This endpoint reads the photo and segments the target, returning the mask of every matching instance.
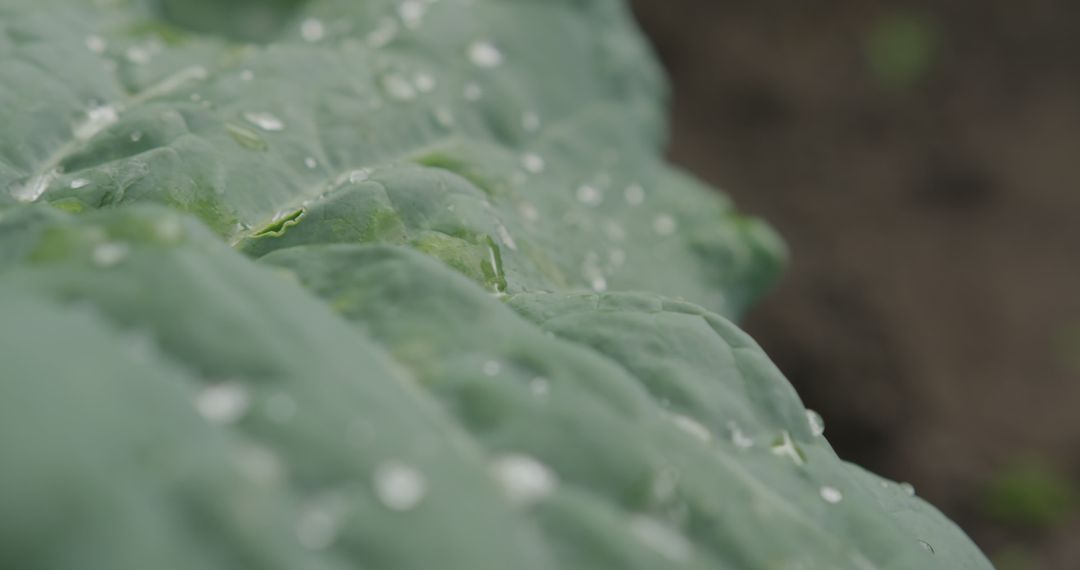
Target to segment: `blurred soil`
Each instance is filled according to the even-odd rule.
[[[1080,1],[955,0],[914,2],[754,0],[635,0],[635,8],[674,81],[672,159],[734,196],[743,209],[770,221],[791,245],[792,263],[787,276],[745,323],[796,386],[806,402],[825,416],[829,438],[842,456],[891,478],[906,481],[965,528],[1002,568],[1080,569],[1080,270]]]

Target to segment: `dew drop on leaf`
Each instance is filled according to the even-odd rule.
[[[411,83],[401,76],[397,74],[389,74],[382,77],[381,82],[384,91],[393,99],[404,101],[415,99],[417,95],[415,89]]]
[[[370,178],[371,172],[369,169],[357,169],[350,172],[348,178],[349,182],[353,184],[364,182]]]
[[[243,117],[250,123],[265,131],[274,132],[284,130],[284,123],[277,117],[271,113],[263,112],[244,112]]]
[[[661,236],[668,236],[674,234],[677,229],[677,224],[675,220],[671,215],[665,214],[661,214],[656,217],[653,222],[653,228],[656,233]]]
[[[821,437],[825,431],[825,427],[823,419],[818,413],[813,410],[807,409],[806,411],[806,415],[810,431],[814,437]]]
[[[379,465],[374,471],[374,489],[376,496],[385,507],[394,511],[408,511],[416,507],[424,498],[427,492],[427,484],[425,476],[414,468],[398,461],[389,461]]]
[[[114,124],[118,121],[119,115],[116,107],[110,105],[94,106],[87,111],[87,116],[86,120],[74,129],[74,135],[81,140],[87,140],[93,137],[106,128]]]
[[[86,47],[92,52],[97,54],[101,54],[105,52],[107,48],[107,44],[106,40],[99,36],[95,35],[86,36],[85,43]]]
[[[373,48],[380,48],[386,46],[394,40],[399,32],[399,28],[396,22],[392,19],[388,18],[384,18],[376,28],[368,35],[366,40],[369,46]]]
[[[433,111],[433,116],[438,124],[445,128],[450,128],[454,126],[455,122],[455,118],[453,113],[449,108],[443,107],[439,107]]]
[[[115,266],[119,264],[128,256],[130,249],[127,244],[116,242],[106,242],[95,247],[92,254],[92,258],[95,265],[99,267],[106,268]]]
[[[544,159],[540,156],[534,153],[527,153],[522,158],[522,164],[527,171],[534,174],[541,173],[545,168],[546,164]]]
[[[671,413],[669,417],[674,424],[688,434],[706,443],[712,442],[712,435],[709,429],[696,420],[685,415]]]
[[[217,424],[227,424],[236,422],[247,412],[250,402],[250,396],[246,388],[237,382],[225,382],[203,388],[196,397],[195,406],[198,412],[209,422]]]
[[[405,26],[410,29],[416,29],[420,27],[426,12],[426,6],[424,2],[420,0],[404,0],[398,7],[398,13]]]
[[[432,75],[422,72],[414,75],[413,82],[416,90],[422,93],[429,93],[435,89],[436,81]]]
[[[52,170],[39,175],[32,178],[23,185],[12,191],[12,196],[17,200],[24,202],[35,202],[45,192],[50,184],[59,174],[56,170]]]
[[[309,18],[302,21],[300,29],[301,37],[306,41],[312,43],[318,42],[325,38],[326,32],[324,24],[321,20],[314,18]]]
[[[496,458],[491,465],[491,473],[503,489],[507,497],[512,503],[523,506],[534,504],[552,493],[557,485],[557,479],[548,467],[534,458],[526,455],[512,454]]]
[[[821,498],[826,502],[832,504],[836,504],[842,501],[843,495],[839,490],[834,487],[828,486],[824,486],[819,491]]]
[[[125,56],[128,61],[137,65],[143,65],[148,63],[152,58],[151,52],[146,48],[139,46],[130,46],[125,52]]]
[[[579,187],[577,190],[576,194],[578,201],[586,205],[594,206],[599,204],[603,201],[603,196],[600,190],[593,186],[587,184]]]
[[[691,557],[692,548],[688,540],[678,532],[655,519],[642,515],[636,515],[630,521],[630,532],[644,545],[652,549],[666,558],[674,562],[685,562]]]
[[[732,443],[739,449],[748,449],[753,447],[754,443],[753,439],[747,436],[734,421],[727,422]]]
[[[503,62],[504,58],[500,50],[494,46],[490,41],[475,41],[468,47],[468,57],[472,64],[478,67],[485,68],[492,68],[500,66]]]

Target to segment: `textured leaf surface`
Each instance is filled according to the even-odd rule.
[[[730,322],[775,278],[782,249],[765,225],[740,217],[724,199],[662,163],[662,80],[619,1],[412,1],[10,0],[0,7],[0,194],[0,458],[0,563],[17,568],[252,568],[503,569],[989,568],[985,558],[955,526],[903,488],[839,461],[786,381],[756,345]]]

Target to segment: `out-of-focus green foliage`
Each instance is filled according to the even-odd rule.
[[[894,89],[907,87],[925,76],[936,57],[940,41],[938,28],[934,20],[924,15],[915,13],[900,12],[887,15],[879,19],[869,32],[866,43],[866,56],[871,72],[883,86]]]
[[[983,508],[987,515],[1000,522],[1011,525],[1044,528],[1056,525],[1074,512],[1077,506],[1078,495],[1075,483],[1067,476],[1041,460],[1021,460],[1009,464],[995,475],[984,491]]]

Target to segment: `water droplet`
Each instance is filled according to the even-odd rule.
[[[398,24],[393,19],[385,18],[380,21],[379,26],[372,31],[367,37],[367,44],[373,48],[380,48],[385,46],[392,42],[396,37],[399,31]]]
[[[548,467],[534,458],[526,455],[516,454],[511,454],[496,458],[491,465],[491,472],[504,491],[511,503],[522,506],[532,505],[550,495],[557,486],[557,479]]]
[[[307,18],[301,23],[300,32],[301,36],[305,41],[313,43],[321,41],[325,36],[326,32],[325,27],[322,21],[316,18]]]
[[[929,543],[925,541],[921,540],[918,541],[923,548],[923,549],[932,554],[935,554],[936,552],[933,546]]]
[[[374,488],[376,496],[386,508],[396,511],[407,511],[416,507],[423,499],[427,492],[427,483],[424,475],[412,467],[397,461],[389,461],[377,466],[374,475]]]
[[[336,539],[340,529],[340,522],[337,516],[326,508],[313,507],[305,510],[298,519],[295,530],[298,541],[306,548],[313,550],[321,550],[330,546]]]
[[[539,155],[532,153],[527,153],[522,158],[522,163],[525,169],[530,173],[537,174],[543,171],[545,167],[545,160]]]
[[[201,390],[195,400],[195,407],[202,416],[209,421],[216,424],[228,424],[238,421],[246,412],[250,403],[250,396],[246,388],[237,382],[225,382],[219,384],[208,386]]]
[[[86,120],[74,129],[74,135],[81,140],[87,140],[93,137],[106,128],[116,123],[119,117],[116,107],[110,105],[95,106],[87,111],[87,116]]]
[[[106,242],[95,247],[92,254],[92,258],[95,265],[102,268],[106,268],[115,266],[122,262],[128,255],[130,251],[130,247],[126,244],[117,242]]]
[[[577,198],[581,203],[592,206],[598,205],[603,201],[603,196],[600,190],[593,186],[585,184],[579,187],[576,193]]]
[[[493,361],[487,361],[483,366],[483,372],[486,376],[493,377],[499,374],[501,370],[501,364],[497,361],[491,360]]]
[[[753,447],[754,443],[753,439],[747,436],[734,421],[729,421],[728,426],[732,442],[738,449],[748,449]]]
[[[535,205],[526,202],[519,205],[519,212],[526,221],[533,222],[539,220],[539,212]]]
[[[434,110],[433,112],[436,122],[445,128],[450,128],[454,126],[455,122],[455,118],[453,113],[449,108],[441,107]]]
[[[530,392],[535,396],[541,398],[546,397],[550,390],[550,384],[549,380],[543,377],[534,377],[529,383]]]
[[[669,417],[674,424],[688,434],[700,440],[705,443],[710,443],[712,440],[712,435],[709,429],[696,420],[687,416],[681,414],[671,413]]]
[[[686,562],[692,554],[692,546],[684,536],[657,520],[643,515],[637,515],[630,520],[630,531],[641,543],[673,562]]]
[[[355,184],[363,182],[369,179],[371,174],[371,169],[357,169],[353,170],[349,173],[348,179],[350,183]]]
[[[255,75],[253,71],[249,69],[245,69],[240,72],[240,77],[242,81],[251,81],[254,79]]]
[[[177,243],[183,237],[184,231],[184,227],[178,218],[172,216],[161,219],[154,227],[156,236],[165,243]]]
[[[309,169],[314,169],[318,167],[318,161],[313,157],[307,157],[304,161],[305,166]]]
[[[914,496],[916,493],[915,489],[913,485],[907,482],[900,482],[899,485],[900,489],[910,496]]]
[[[288,394],[279,392],[272,395],[267,399],[265,407],[267,417],[272,421],[279,423],[288,423],[296,414],[297,406],[294,398]]]
[[[141,141],[143,137],[142,131],[137,130],[130,133],[130,140],[135,143]]]
[[[90,181],[84,178],[75,178],[70,183],[70,188],[75,190],[83,188],[89,185]]]
[[[783,431],[779,439],[773,443],[771,450],[774,455],[790,458],[796,465],[803,465],[805,462],[803,455],[792,440],[789,432]]]
[[[10,193],[14,198],[22,202],[34,202],[46,191],[51,183],[59,174],[58,170],[53,170],[34,177],[22,186],[16,188]]]
[[[471,44],[468,49],[468,55],[469,59],[475,66],[483,68],[492,68],[500,66],[503,62],[503,56],[499,49],[488,41],[476,41]]]
[[[826,502],[830,504],[836,504],[842,501],[844,495],[837,489],[830,486],[823,486],[819,491],[821,498]]]
[[[806,412],[807,421],[811,432],[814,437],[821,437],[825,431],[825,427],[823,419],[818,413],[813,410],[807,409]]]
[[[540,129],[541,124],[541,120],[538,114],[532,111],[527,111],[522,116],[522,127],[527,132],[534,132]]]
[[[594,251],[590,251],[586,253],[582,266],[584,277],[589,283],[592,290],[597,293],[601,293],[607,290],[608,284],[603,272],[599,266],[599,255]]]
[[[130,46],[125,52],[126,59],[132,63],[139,65],[143,65],[149,62],[152,58],[152,54],[149,49],[139,46]]]
[[[434,90],[436,83],[435,78],[430,74],[421,72],[414,75],[413,82],[417,90],[422,93],[429,93]]]
[[[399,100],[411,100],[416,98],[416,92],[413,86],[404,78],[397,74],[388,74],[381,77],[382,88],[393,98]]]
[[[246,112],[242,114],[246,120],[263,130],[270,132],[281,131],[285,128],[283,122],[273,114],[264,112]]]
[[[426,12],[426,5],[421,0],[404,0],[398,7],[398,12],[405,26],[410,29],[416,29],[420,27]]]
[[[478,84],[469,82],[465,85],[463,91],[463,95],[466,100],[471,102],[475,102],[481,99],[483,95],[483,90]]]
[[[671,215],[661,214],[656,217],[653,222],[653,229],[658,235],[665,236],[672,235],[677,229],[677,223]]]
[[[645,190],[639,185],[634,184],[627,187],[624,192],[624,197],[627,203],[633,206],[639,205],[643,203],[645,198]]]
[[[105,52],[107,48],[107,44],[106,40],[99,36],[95,35],[86,36],[85,43],[86,47],[91,51],[97,54],[101,54]]]

